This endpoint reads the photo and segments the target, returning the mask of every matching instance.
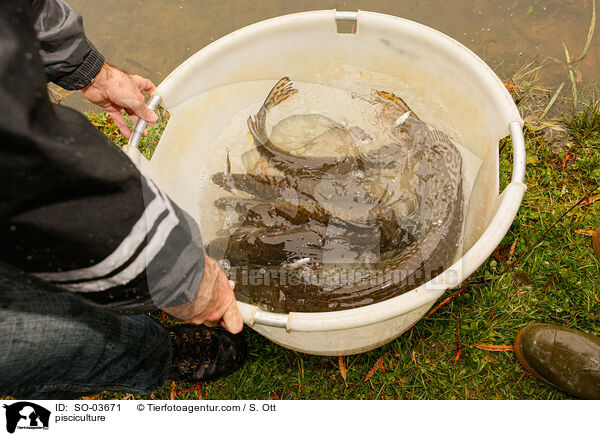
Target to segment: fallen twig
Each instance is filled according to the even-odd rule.
[[[339,368],[341,376],[344,381],[346,387],[348,387],[347,378],[347,369],[344,356],[339,356],[338,359]]]
[[[457,349],[456,354],[454,360],[454,364],[455,366],[460,357],[463,348],[462,344],[460,340],[460,334],[459,329],[460,317],[458,317],[456,323],[455,331],[456,341],[456,347]]]
[[[462,293],[466,287],[464,286],[460,288],[455,292],[445,299],[427,314],[426,317],[429,317],[438,310],[442,307],[449,303],[451,300]]]
[[[545,284],[543,288],[542,287],[542,291],[545,291],[558,274],[559,273],[556,273],[552,275]]]

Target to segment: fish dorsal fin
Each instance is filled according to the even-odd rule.
[[[426,140],[426,144],[444,159],[446,168],[450,173],[458,175],[459,177],[462,172],[462,157],[458,149],[448,135],[438,130],[431,130],[427,135]]]
[[[410,117],[419,120],[419,118],[404,101],[403,99],[390,92],[382,91],[378,90],[374,90],[375,95],[375,99],[381,103],[389,105],[394,106],[403,113],[410,112]]]
[[[426,143],[430,146],[436,146],[434,145],[442,146],[445,148],[454,149],[456,148],[450,138],[444,133],[438,130],[432,130],[427,133],[426,139]]]
[[[384,91],[375,90],[376,98],[381,102],[391,103],[397,106],[404,112],[411,111],[410,107],[399,97],[392,93]]]
[[[263,104],[263,108],[266,110],[269,110],[273,107],[281,103],[293,95],[297,93],[297,90],[293,88],[293,84],[288,77],[284,77],[280,79],[267,96]]]

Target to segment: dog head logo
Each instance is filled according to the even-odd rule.
[[[17,402],[10,405],[2,405],[6,410],[6,428],[9,433],[14,433],[16,428],[23,429],[47,429],[49,424],[50,411],[34,403],[22,401],[23,402]]]

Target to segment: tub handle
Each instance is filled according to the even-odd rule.
[[[522,127],[522,123],[518,120],[513,122],[509,123],[513,150],[513,166],[511,183],[524,183],[526,162],[526,147]]]
[[[124,148],[125,151],[129,151],[133,150],[137,151],[140,142],[144,132],[147,126],[147,121],[140,117],[137,121],[129,139],[128,144]],[[150,109],[154,111],[158,106],[161,102],[162,98],[158,95],[154,94],[150,99],[147,105]]]
[[[334,17],[337,29],[337,33],[354,34],[357,32],[358,16],[358,12],[350,11],[339,11],[335,10]]]
[[[358,12],[354,11],[339,11],[335,10],[334,17],[336,21],[357,21],[358,17]]]

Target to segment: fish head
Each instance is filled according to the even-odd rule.
[[[220,172],[213,174],[211,177],[212,182],[218,185],[219,186],[225,186],[227,177],[225,173],[221,172]]]
[[[364,146],[372,143],[374,138],[358,126],[348,126],[347,130],[350,136],[352,144],[357,147]]]

